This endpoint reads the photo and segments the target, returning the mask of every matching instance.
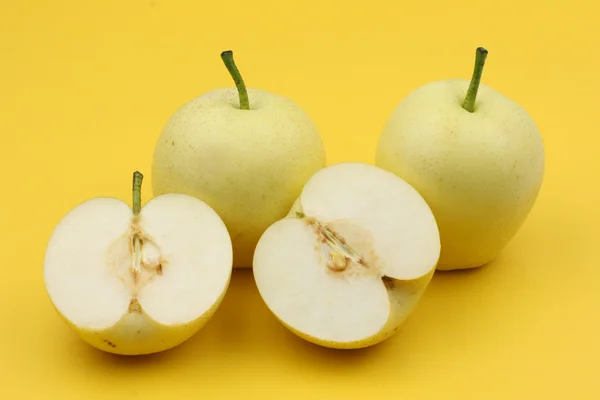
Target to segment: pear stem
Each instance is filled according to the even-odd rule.
[[[476,51],[476,55],[474,68],[470,84],[465,98],[461,106],[467,111],[472,113],[475,109],[475,103],[480,83],[483,70],[487,56],[488,52],[485,48],[479,47]]]
[[[133,202],[133,211],[134,215],[139,215],[141,208],[141,188],[143,179],[143,175],[140,171],[135,171],[133,175],[133,188],[132,192]]]
[[[249,99],[247,89],[242,77],[236,65],[233,57],[233,53],[230,49],[221,53],[221,57],[224,63],[233,79],[235,84],[238,91],[240,104],[240,109],[246,110],[250,109],[249,103]]]

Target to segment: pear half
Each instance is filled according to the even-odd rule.
[[[47,291],[54,307],[67,324],[77,332],[84,341],[99,349],[116,354],[131,355],[154,353],[177,346],[195,334],[211,317],[221,302],[228,287],[232,271],[232,244],[224,223],[214,210],[197,198],[181,194],[167,194],[152,198],[142,209],[139,192],[143,175],[134,173],[134,209],[117,198],[96,198],[83,202],[64,216],[51,235],[45,256],[44,275]]]
[[[337,164],[321,169],[307,182],[287,218],[277,221],[266,230],[259,240],[254,257],[254,278],[261,296],[269,309],[284,326],[303,339],[321,346],[344,349],[367,347],[379,343],[388,338],[403,324],[421,299],[434,273],[440,253],[440,237],[435,219],[428,205],[417,191],[398,176],[372,165],[351,162]]]

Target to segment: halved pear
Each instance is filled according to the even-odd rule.
[[[280,322],[295,334],[308,341],[326,347],[345,349],[367,347],[381,342],[391,336],[406,320],[418,304],[432,277],[440,254],[440,237],[434,216],[428,205],[415,189],[399,177],[375,166],[361,163],[349,162],[332,165],[320,170],[310,178],[287,217],[271,225],[260,238],[255,252],[253,271],[258,290],[267,306]]]
[[[80,204],[63,217],[51,235],[45,256],[44,273],[46,288],[53,305],[61,317],[89,344],[104,351],[125,355],[135,355],[159,352],[177,346],[191,337],[210,319],[220,304],[228,287],[233,267],[232,243],[224,223],[213,209],[197,198],[181,194],[167,194],[152,198],[142,209],[140,191],[143,175],[137,171],[134,175],[133,209],[121,200],[113,198],[95,198]]]

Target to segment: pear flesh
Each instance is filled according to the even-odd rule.
[[[359,163],[341,163],[321,169],[308,181],[288,217],[271,225],[260,238],[254,256],[254,277],[260,293],[267,306],[286,327],[299,336],[313,343],[332,348],[359,348],[376,344],[391,336],[403,323],[413,311],[431,280],[440,252],[440,242],[436,222],[430,209],[417,191],[397,176],[371,165]]]
[[[60,221],[49,240],[44,263],[44,276],[48,294],[57,312],[85,341],[97,348],[108,352],[127,355],[155,353],[177,346],[195,334],[211,317],[219,305],[228,287],[232,270],[232,246],[226,227],[218,215],[204,202],[189,196],[177,194],[168,194],[152,198],[136,216],[125,202],[112,198],[97,198],[86,201],[73,209]]]

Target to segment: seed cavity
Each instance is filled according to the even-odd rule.
[[[107,272],[120,280],[130,292],[132,296],[136,296],[145,285],[150,281],[154,279],[158,279],[165,274],[169,267],[168,261],[163,256],[160,248],[151,236],[142,232],[138,224],[138,217],[134,217],[128,231],[124,232],[110,244],[105,254],[105,262],[108,270]]]
[[[130,268],[131,276],[135,287],[142,285],[157,276],[163,276],[163,267],[166,262],[162,257],[159,249],[152,239],[142,234],[135,226],[131,234],[130,247],[132,258]]]
[[[329,248],[329,258],[326,264],[327,268],[334,272],[342,272],[347,270],[353,264],[359,265],[365,268],[369,268],[369,267],[361,255],[356,252],[346,241],[343,236],[334,231],[332,228],[325,225],[312,218],[306,218],[307,223],[311,226],[317,235],[319,243],[326,244]]]

